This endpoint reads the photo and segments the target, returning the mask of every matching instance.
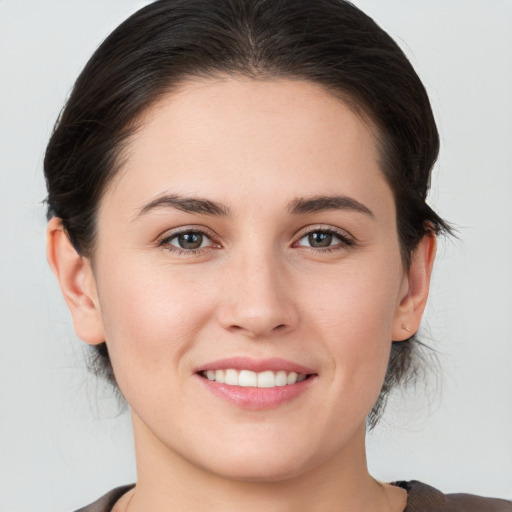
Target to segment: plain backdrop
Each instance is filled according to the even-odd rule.
[[[431,372],[426,384],[412,392],[395,394],[380,426],[368,437],[369,465],[375,476],[381,480],[420,479],[446,492],[461,491],[512,498],[512,161],[512,4],[511,0],[355,0],[356,4],[377,20],[393,36],[409,56],[428,89],[442,136],[442,152],[434,176],[430,203],[459,229],[459,240],[441,242],[424,329],[424,339],[436,350],[442,373]],[[68,313],[44,256],[45,209],[41,203],[45,196],[42,163],[44,149],[55,120],[79,71],[98,44],[118,23],[147,2],[127,0],[0,0],[0,511],[5,512],[64,512],[86,505],[114,486],[134,481],[135,474],[129,414],[120,412],[110,393],[84,370],[82,343],[74,335]]]

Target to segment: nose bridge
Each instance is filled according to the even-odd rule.
[[[226,277],[229,282],[226,286],[229,290],[221,309],[221,322],[226,329],[243,332],[248,335],[255,336],[264,336],[278,330],[282,331],[293,326],[297,321],[297,313],[287,287],[286,271],[284,263],[278,252],[270,246],[258,244],[249,244],[243,249],[233,254]]]

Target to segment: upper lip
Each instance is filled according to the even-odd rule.
[[[257,373],[265,371],[281,371],[294,372],[300,374],[312,374],[316,373],[314,370],[305,366],[292,361],[280,358],[275,358],[257,359],[249,357],[233,357],[229,358],[225,358],[210,362],[199,367],[194,371],[197,373],[209,370],[231,369],[240,370],[249,370]]]

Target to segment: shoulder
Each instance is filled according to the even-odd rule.
[[[124,494],[134,487],[134,484],[115,488],[91,504],[77,510],[74,512],[110,512],[112,508],[115,504],[121,497]]]
[[[404,488],[408,493],[408,503],[405,512],[512,512],[512,502],[507,500],[492,498],[488,498],[474,495],[458,493],[456,494],[445,494],[438,490],[430,486],[417,481],[410,481],[408,482],[396,482],[395,485]]]

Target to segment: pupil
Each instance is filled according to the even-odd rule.
[[[310,246],[315,247],[327,247],[331,245],[332,239],[332,234],[319,232],[310,233],[308,239]]]
[[[178,236],[178,242],[181,248],[188,249],[197,249],[201,247],[203,240],[203,235],[199,233],[185,233]]]

